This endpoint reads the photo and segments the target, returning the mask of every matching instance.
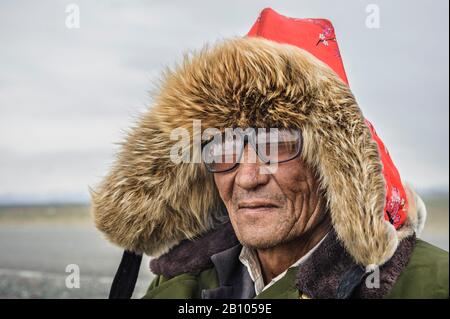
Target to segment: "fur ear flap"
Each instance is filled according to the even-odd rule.
[[[321,187],[325,191],[334,229],[346,249],[353,257],[357,263],[365,266],[373,264],[380,265],[387,261],[394,253],[398,244],[396,229],[384,219],[385,195],[385,184],[382,172],[382,167],[376,142],[372,140],[370,130],[366,125],[362,114],[352,94],[345,84],[331,76],[318,81],[319,91],[323,94],[321,99],[316,98],[311,104],[312,109],[307,124],[302,128],[305,146],[303,156],[307,163],[316,169],[321,181]]]
[[[220,201],[212,177],[204,168],[202,164],[190,163],[175,164],[169,159],[170,149],[173,142],[167,132],[170,128],[161,121],[157,112],[153,111],[141,118],[138,125],[123,144],[122,149],[113,168],[97,189],[91,192],[93,213],[97,228],[103,232],[110,241],[130,251],[146,254],[157,257],[184,239],[190,239],[212,228],[217,214],[222,212],[216,207]]]

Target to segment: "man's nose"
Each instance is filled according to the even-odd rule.
[[[268,183],[270,179],[270,174],[266,173],[263,164],[257,155],[252,146],[246,145],[241,160],[237,169],[237,174],[235,178],[235,181],[241,188],[249,190]]]

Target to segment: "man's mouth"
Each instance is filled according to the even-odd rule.
[[[280,206],[273,202],[269,200],[245,200],[247,201],[242,201],[238,203],[238,210],[242,212],[244,211],[249,212],[261,212],[277,208],[281,207]]]

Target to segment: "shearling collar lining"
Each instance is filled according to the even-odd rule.
[[[214,230],[207,233],[193,241],[185,240],[175,247],[168,253],[156,259],[151,260],[150,267],[152,272],[159,275],[163,275],[170,278],[185,273],[197,274],[202,271],[213,266],[210,256],[223,251],[238,244],[239,242],[236,237],[234,231],[230,222],[225,222]]]
[[[299,268],[297,276],[297,288],[304,293],[312,298],[326,299],[324,298],[333,299],[338,298],[338,290],[342,280],[348,271],[358,266],[339,241],[335,232],[331,232],[314,253]],[[415,234],[402,240],[392,258],[379,268],[379,288],[369,288],[365,283],[365,278],[363,278],[362,283],[353,291],[352,298],[359,298],[363,299],[376,298],[382,298],[388,294],[397,280],[398,277],[406,266],[408,262],[416,241]]]

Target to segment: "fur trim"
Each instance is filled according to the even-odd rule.
[[[197,274],[204,270],[213,266],[210,256],[223,251],[238,244],[239,242],[229,221],[219,226],[216,230],[207,233],[194,241],[185,240],[175,247],[168,253],[156,259],[151,260],[150,265],[151,271],[156,275],[162,275],[168,278],[171,278],[184,273]]]
[[[427,214],[426,206],[424,202],[411,185],[407,184],[404,186],[407,198],[408,204],[407,219],[403,226],[397,231],[397,235],[400,241],[401,240],[413,234],[418,237],[419,237],[425,225]]]
[[[416,193],[416,197],[415,197],[417,208],[418,217],[417,224],[415,231],[417,237],[420,237],[423,230],[425,226],[427,215],[427,211],[426,206],[424,202],[420,196]]]
[[[168,153],[175,142],[170,139],[171,130],[180,127],[188,129],[192,135],[192,120],[202,120],[202,129],[210,127],[221,129],[228,127],[293,127],[301,129],[304,140],[302,159],[317,171],[325,194],[335,230],[346,249],[357,263],[364,265],[381,265],[393,255],[399,241],[394,227],[384,219],[385,187],[377,144],[372,139],[361,112],[349,88],[330,68],[302,49],[257,38],[241,38],[226,41],[212,48],[207,48],[186,59],[182,65],[167,73],[153,106],[139,121],[124,143],[116,162],[109,174],[92,194],[93,210],[97,227],[113,242],[129,250],[158,256],[183,240],[195,238],[213,228],[217,218],[223,215],[222,204],[212,178],[202,164],[173,164]]]
[[[338,287],[347,271],[355,266],[353,258],[347,253],[334,232],[331,232],[314,253],[298,269],[296,287],[303,293],[314,299],[333,299],[337,298]],[[400,275],[408,263],[416,241],[415,235],[413,234],[402,241],[396,251],[392,258],[379,268],[379,287],[368,288],[365,284],[366,278],[362,277],[362,282],[355,288],[350,297],[352,298],[371,299],[379,299],[385,297],[391,290]]]
[[[407,194],[408,202],[411,208],[408,210],[408,214],[410,222],[413,227],[415,233],[417,237],[420,237],[426,222],[427,216],[427,210],[424,202],[417,192],[414,189],[411,185],[407,184],[405,187]]]

